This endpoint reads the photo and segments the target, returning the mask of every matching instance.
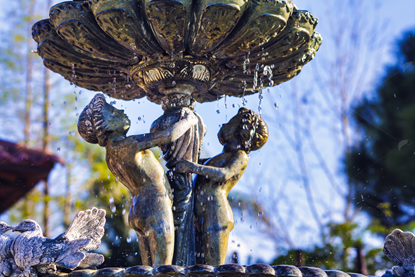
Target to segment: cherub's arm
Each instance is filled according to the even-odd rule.
[[[240,151],[236,153],[228,163],[228,164],[223,167],[218,167],[202,165],[198,164],[188,161],[180,161],[176,166],[176,171],[183,173],[194,173],[200,175],[205,176],[213,180],[218,182],[222,182],[226,181],[230,179],[236,175],[241,173],[247,165],[248,158],[245,152]]]
[[[137,141],[139,150],[143,150],[151,148],[158,146],[167,144],[178,139],[183,135],[184,135],[189,128],[194,125],[197,124],[198,120],[196,116],[190,110],[185,112],[184,117],[170,127],[164,130],[154,132],[145,134],[130,136],[129,138],[133,139]]]

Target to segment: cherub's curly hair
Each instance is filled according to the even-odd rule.
[[[240,108],[237,115],[241,116],[242,114],[242,118],[236,130],[235,135],[238,139],[240,144],[240,149],[248,152],[257,150],[263,147],[267,141],[269,135],[268,128],[265,122],[262,117],[256,114],[251,110],[244,108]]]
[[[241,149],[247,151],[254,151],[262,148],[265,144],[268,138],[268,128],[265,122],[262,117],[256,114],[251,110],[241,108],[237,113],[241,112],[243,115],[241,122],[237,129],[237,136],[240,140],[241,144]]]
[[[102,112],[106,103],[104,94],[98,93],[93,98],[90,102],[84,109],[81,114],[78,121],[78,131],[82,138],[86,141],[93,144],[97,143],[101,146],[105,146],[106,142],[106,138],[105,134],[108,132],[108,127],[104,120]]]

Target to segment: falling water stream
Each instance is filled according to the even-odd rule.
[[[171,61],[170,66],[171,68],[175,68],[174,56],[174,52],[172,50],[171,55]]]
[[[113,82],[112,81],[113,88],[112,89],[114,94],[116,94],[116,76],[115,78],[116,74],[116,71],[112,72],[114,73]]]
[[[75,68],[75,64],[72,64],[71,67],[72,72],[70,84],[71,85],[75,84],[73,82],[76,77]]]

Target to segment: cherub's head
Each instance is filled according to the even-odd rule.
[[[260,149],[266,142],[268,138],[268,128],[261,116],[257,115],[251,110],[244,108],[240,108],[237,115],[234,116],[228,123],[223,125],[218,134],[219,141],[226,149],[233,150],[243,150],[248,152]]]
[[[98,92],[81,113],[78,122],[78,130],[82,138],[88,142],[93,144],[98,143],[101,147],[106,145],[110,134],[115,132],[125,136],[129,129],[131,123],[127,116],[124,114],[123,110],[119,110],[106,103],[104,95]]]

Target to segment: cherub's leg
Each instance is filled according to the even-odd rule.
[[[174,249],[174,226],[172,221],[169,223],[164,220],[160,224],[148,226],[152,229],[149,232],[149,237],[148,235],[150,251],[152,260],[155,265],[171,265],[173,257]]]
[[[136,232],[137,234],[138,241],[139,243],[140,253],[143,265],[150,266],[152,266],[149,243],[147,238],[139,233],[140,232]]]
[[[211,265],[221,265],[225,263],[226,254],[228,243],[229,234],[232,228],[229,228],[229,226],[220,226],[217,224],[203,230],[203,243],[204,249],[205,263]]]

